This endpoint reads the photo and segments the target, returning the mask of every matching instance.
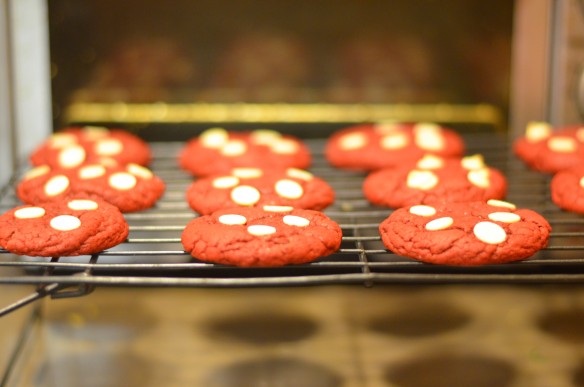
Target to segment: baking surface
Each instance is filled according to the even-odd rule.
[[[40,387],[187,386],[229,387],[254,386],[433,387],[456,386],[541,387],[584,387],[584,329],[584,292],[580,287],[560,286],[501,286],[438,285],[434,286],[382,286],[370,288],[346,286],[264,289],[123,289],[101,288],[87,297],[65,300],[47,300],[34,347],[28,353],[37,359],[24,364],[18,385]]]

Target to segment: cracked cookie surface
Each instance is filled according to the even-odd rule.
[[[539,214],[529,209],[517,209],[512,203],[497,200],[433,205],[417,205],[398,209],[380,224],[379,231],[384,245],[394,253],[429,263],[449,265],[470,266],[505,263],[525,259],[547,246],[551,228],[548,222]]]
[[[221,264],[250,267],[271,267],[307,263],[335,252],[341,246],[342,230],[338,224],[319,211],[296,209],[285,206],[263,206],[263,208],[244,207],[219,210],[210,215],[205,215],[192,220],[184,229],[181,239],[184,249],[195,258],[205,261]]]

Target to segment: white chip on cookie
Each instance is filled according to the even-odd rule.
[[[495,199],[491,199],[487,201],[487,204],[493,206],[497,207],[501,207],[513,209],[517,209],[516,208],[515,204],[500,200]]]
[[[475,155],[463,157],[461,161],[461,166],[465,169],[469,170],[480,169],[485,167],[484,157],[480,154],[475,154]]]
[[[13,215],[18,219],[28,219],[39,218],[44,216],[46,212],[44,208],[40,207],[27,207],[16,210]]]
[[[488,217],[490,220],[497,221],[505,223],[513,223],[517,222],[521,220],[520,216],[514,213],[508,212],[495,212],[489,214]]]
[[[80,199],[76,199],[68,202],[67,205],[70,209],[75,210],[95,210],[99,207],[97,202],[93,201],[94,200]]]
[[[341,149],[348,150],[353,150],[358,149],[364,147],[367,143],[367,138],[364,134],[359,132],[349,133],[342,136],[339,140],[339,145]]]
[[[422,126],[415,128],[415,142],[417,146],[423,149],[430,151],[440,151],[444,149],[445,145],[445,140],[443,135],[440,130],[434,129],[434,126]]]
[[[61,231],[70,231],[79,228],[81,225],[81,220],[76,217],[69,215],[60,215],[55,217],[50,220],[50,225],[53,229]]]
[[[453,218],[451,217],[442,217],[433,220],[429,222],[425,225],[425,229],[429,231],[436,231],[446,229],[450,227],[454,222]]]
[[[419,160],[418,161],[416,165],[418,169],[438,169],[443,167],[444,165],[444,159],[441,157],[434,155],[429,155],[431,154],[427,155],[426,155]]]
[[[474,185],[481,188],[488,188],[490,185],[490,172],[488,168],[478,169],[470,170],[467,174],[467,179]]]
[[[409,212],[412,214],[420,216],[427,217],[432,216],[436,214],[436,209],[433,207],[426,205],[415,205],[411,207],[410,206]]]
[[[134,163],[130,163],[127,167],[127,171],[132,174],[136,176],[140,177],[144,179],[149,179],[153,177],[153,172],[147,168],[140,165]]]
[[[102,176],[106,174],[106,168],[102,165],[89,165],[81,168],[78,172],[78,174],[79,178],[84,179],[84,180],[96,178]]]
[[[279,154],[288,155],[293,154],[297,152],[299,146],[297,142],[291,139],[279,139],[279,140],[269,143],[270,148],[274,153]]]
[[[552,130],[551,125],[545,122],[529,122],[526,128],[526,139],[531,142],[536,142],[544,139],[548,137],[552,134]]]
[[[95,150],[96,154],[104,156],[111,156],[118,155],[123,152],[124,147],[122,142],[116,139],[103,139],[98,141],[95,145]]]
[[[70,146],[76,144],[77,140],[76,136],[70,133],[55,133],[50,137],[49,142],[49,146],[52,148],[62,148]]]
[[[393,132],[383,136],[380,140],[380,144],[382,148],[390,150],[394,150],[403,148],[407,146],[409,142],[409,140],[406,134],[401,132]]]
[[[204,147],[209,148],[215,149],[223,147],[228,141],[229,135],[225,129],[221,128],[212,128],[200,133],[199,140]]]
[[[483,242],[489,244],[498,244],[502,243],[507,239],[507,235],[504,229],[500,226],[495,223],[484,221],[476,224],[473,229],[473,232],[476,237]]]
[[[263,145],[269,145],[282,137],[282,134],[277,131],[269,129],[255,129],[250,134],[250,138],[253,143]]]
[[[286,171],[287,176],[292,177],[290,178],[295,178],[307,181],[311,180],[314,177],[313,174],[307,171],[296,168],[288,168]]]
[[[218,221],[223,224],[228,225],[244,225],[247,221],[248,220],[244,216],[237,214],[226,214],[219,216]]]
[[[292,215],[285,215],[283,218],[283,222],[288,225],[292,226],[301,227],[305,227],[309,225],[310,223],[309,219],[307,219],[303,217]]]
[[[243,141],[239,140],[231,140],[225,143],[221,149],[221,154],[228,157],[234,157],[242,155],[246,153],[247,149],[247,145]]]
[[[231,188],[237,186],[239,183],[239,178],[235,176],[222,176],[224,177],[219,177],[214,179],[212,182],[212,186],[215,188],[222,189]]]
[[[136,186],[137,180],[135,176],[129,173],[123,172],[119,172],[111,175],[108,180],[110,186],[116,189],[121,190],[127,190],[131,189]]]
[[[430,171],[422,170],[413,170],[408,173],[406,183],[408,187],[413,189],[428,190],[434,187],[438,184],[439,180],[438,176],[434,173]]]
[[[563,137],[559,136],[557,137],[553,137],[548,140],[547,144],[549,149],[556,152],[561,153],[571,153],[576,151],[577,147],[576,140],[570,137]]]
[[[273,212],[289,212],[293,210],[293,207],[291,206],[268,205],[267,205],[264,205],[263,208],[264,211]]]
[[[51,197],[56,196],[66,191],[70,184],[69,180],[66,176],[62,175],[56,175],[47,181],[44,187],[44,191],[46,195]]]
[[[58,163],[61,167],[66,168],[70,168],[77,167],[85,161],[86,157],[86,151],[82,146],[78,145],[72,145],[66,147],[61,150],[58,156]]]
[[[263,236],[272,234],[276,233],[276,228],[271,226],[265,225],[252,225],[247,227],[247,230],[249,234],[256,236]]]
[[[297,199],[303,196],[304,190],[300,184],[295,181],[287,179],[281,179],[275,183],[275,190],[278,195],[284,198],[291,199]]]
[[[260,200],[261,196],[260,192],[254,187],[245,185],[235,187],[231,192],[230,195],[232,201],[237,204],[243,206],[251,206],[255,204]]]
[[[253,178],[257,178],[262,177],[263,173],[262,169],[258,168],[254,168],[250,167],[246,168],[240,167],[241,168],[236,168],[232,169],[231,174],[239,178],[245,178],[249,179]]]
[[[43,165],[34,168],[28,171],[24,174],[24,178],[25,180],[29,180],[46,174],[50,171],[50,167],[47,165]]]

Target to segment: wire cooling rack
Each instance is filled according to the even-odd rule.
[[[109,250],[90,256],[45,259],[15,256],[0,249],[0,267],[16,269],[17,273],[0,277],[0,284],[34,284],[38,286],[36,297],[48,294],[66,296],[88,293],[95,286],[234,287],[289,286],[356,283],[368,286],[379,283],[443,283],[509,282],[516,283],[553,282],[584,282],[584,217],[559,210],[550,200],[549,177],[529,170],[512,155],[506,135],[499,133],[470,133],[465,136],[468,154],[482,153],[488,164],[503,171],[510,182],[507,200],[521,207],[530,208],[542,214],[552,224],[552,233],[548,247],[527,260],[515,263],[464,268],[426,264],[393,254],[382,245],[378,232],[378,224],[391,213],[390,209],[370,205],[363,197],[361,187],[365,174],[343,171],[329,166],[323,157],[324,139],[306,139],[315,157],[311,172],[329,182],[336,192],[336,202],[323,212],[341,225],[343,236],[341,248],[335,253],[308,264],[275,268],[235,268],[201,262],[191,258],[182,248],[180,236],[185,225],[197,215],[187,206],[184,193],[193,179],[177,167],[177,156],[184,142],[151,142],[154,155],[152,170],[166,181],[167,187],[166,193],[153,209],[125,215],[130,227],[130,234],[127,241]],[[0,211],[4,212],[20,203],[13,193],[20,177],[19,173],[0,193]]]

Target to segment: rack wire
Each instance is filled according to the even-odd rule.
[[[382,245],[377,227],[393,210],[370,205],[362,195],[361,186],[366,174],[336,169],[328,165],[323,154],[325,139],[306,139],[315,157],[311,172],[328,181],[336,191],[336,202],[325,213],[340,224],[343,231],[342,246],[336,253],[307,264],[274,268],[234,268],[197,261],[183,251],[180,236],[185,225],[198,215],[187,206],[184,193],[193,179],[177,167],[177,155],[184,143],[178,142],[151,142],[155,158],[150,168],[167,183],[167,192],[154,208],[142,212],[125,214],[130,227],[130,237],[119,246],[92,256],[55,258],[51,259],[15,256],[4,250],[0,250],[0,267],[16,268],[19,274],[0,277],[0,284],[34,284],[38,291],[29,299],[17,301],[24,304],[45,296],[64,297],[88,294],[97,286],[225,287],[300,286],[330,284],[361,284],[367,286],[384,283],[501,283],[584,282],[584,217],[559,210],[550,200],[548,176],[529,170],[513,156],[508,139],[504,133],[466,133],[467,154],[482,153],[488,164],[503,171],[508,178],[509,188],[506,200],[541,213],[553,225],[549,246],[529,259],[515,263],[474,267],[453,267],[427,264],[393,254]],[[22,171],[0,192],[0,212],[20,204],[14,193]]]

